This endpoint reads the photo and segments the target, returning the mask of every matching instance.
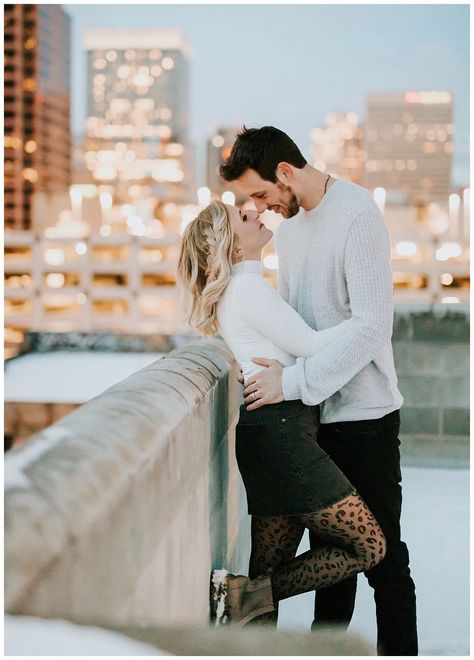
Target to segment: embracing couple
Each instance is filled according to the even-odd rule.
[[[348,181],[335,179],[309,165],[294,142],[280,130],[269,126],[258,129],[243,129],[221,169],[223,180],[234,182],[254,203],[256,210],[243,210],[214,200],[185,228],[178,268],[178,279],[188,298],[188,322],[205,336],[220,334],[243,369],[244,399],[236,431],[236,457],[246,491],[251,524],[252,545],[248,577],[215,570],[211,582],[211,610],[215,619],[240,625],[261,622],[276,625],[279,601],[315,589],[314,631],[325,624],[349,625],[355,605],[357,573],[364,572],[375,594],[379,655],[417,655],[415,588],[410,573],[407,547],[401,539],[400,518],[402,500],[399,445],[400,407],[404,401],[398,389],[391,342],[394,311],[389,232],[370,192]],[[278,260],[278,294],[262,277],[261,251],[273,234],[261,221],[259,215],[269,208],[285,217],[275,237]],[[310,551],[295,555],[305,528],[309,530]]]

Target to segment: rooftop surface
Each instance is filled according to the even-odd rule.
[[[469,471],[465,469],[439,469],[415,467],[402,467],[403,483],[402,537],[409,547],[411,570],[416,588],[418,615],[419,655],[448,655],[459,656],[469,655]],[[371,590],[364,575],[358,577],[358,592],[355,612],[349,630],[354,633],[358,633],[375,645],[376,639],[375,607]],[[308,630],[311,624],[314,598],[313,593],[307,593],[281,602],[279,627],[297,630]],[[297,553],[303,552],[309,548],[306,533]]]

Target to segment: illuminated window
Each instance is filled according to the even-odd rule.
[[[171,136],[172,132],[170,127],[163,125],[161,125],[157,127],[157,133],[161,138],[165,139],[169,139]]]
[[[38,179],[38,175],[36,170],[31,168],[24,168],[22,171],[22,175],[25,180],[30,182],[32,183],[36,183]]]
[[[147,75],[143,74],[138,74],[133,77],[133,84],[140,87],[145,87],[149,86],[153,84],[153,80],[152,76]]]
[[[60,288],[64,285],[65,281],[65,275],[62,273],[49,273],[46,277],[46,282],[49,288]]]
[[[166,70],[171,70],[174,66],[174,62],[172,58],[170,57],[164,57],[162,61],[162,67]]]
[[[24,48],[27,50],[29,50],[33,49],[36,45],[37,41],[35,37],[33,35],[26,40],[24,44]]]
[[[13,136],[5,136],[4,140],[4,144],[5,148],[7,148],[20,149],[22,145],[22,141],[20,138]]]
[[[184,150],[184,149],[183,145],[176,143],[171,144],[167,145],[166,150],[166,154],[170,156],[179,156],[183,154]]]
[[[44,259],[47,264],[57,266],[64,264],[65,259],[64,250],[59,248],[51,248],[44,251]]]
[[[24,148],[25,152],[31,154],[35,152],[37,148],[37,145],[36,141],[32,140],[28,140],[25,144]]]
[[[130,74],[130,67],[126,65],[122,65],[118,67],[117,72],[117,76],[122,79],[127,78]]]
[[[36,81],[34,79],[30,78],[25,78],[23,81],[23,89],[26,91],[31,92],[35,92],[37,89]]]

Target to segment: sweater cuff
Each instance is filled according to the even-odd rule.
[[[300,390],[298,386],[298,365],[297,364],[284,368],[282,374],[282,390],[285,401],[301,399],[301,395]]]

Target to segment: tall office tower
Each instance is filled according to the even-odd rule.
[[[4,72],[5,149],[4,154],[5,176],[5,228],[30,229],[32,224],[31,210],[33,194],[38,191],[49,193],[67,191],[71,178],[70,80],[70,18],[59,5],[44,4],[30,5],[15,4],[4,6]]]
[[[401,192],[408,203],[426,203],[432,200],[446,198],[450,194],[454,128],[453,119],[453,101],[452,94],[446,91],[408,91],[404,92],[370,93],[367,98],[366,130],[365,135],[367,156],[365,178],[366,186],[370,189],[380,187]]]
[[[359,124],[357,115],[352,112],[347,113],[331,113],[326,116],[326,128],[315,128],[310,131],[310,142],[311,164],[317,168],[340,178],[347,179],[362,185],[363,177],[365,153],[362,147],[362,130]]]
[[[88,104],[85,143],[86,164],[98,185],[109,186],[119,201],[127,202],[134,198],[153,197],[159,201],[188,202],[190,177],[188,135],[189,107],[188,97],[189,91],[188,73],[190,50],[182,30],[168,29],[89,29],[86,34]]]
[[[237,136],[241,132],[242,126],[237,127],[219,127],[212,138],[207,141],[207,185],[213,194],[219,196],[226,191],[230,191],[234,193],[236,197],[236,203],[243,203],[246,199],[233,183],[223,181],[219,174],[220,165],[230,156],[231,150]]]

